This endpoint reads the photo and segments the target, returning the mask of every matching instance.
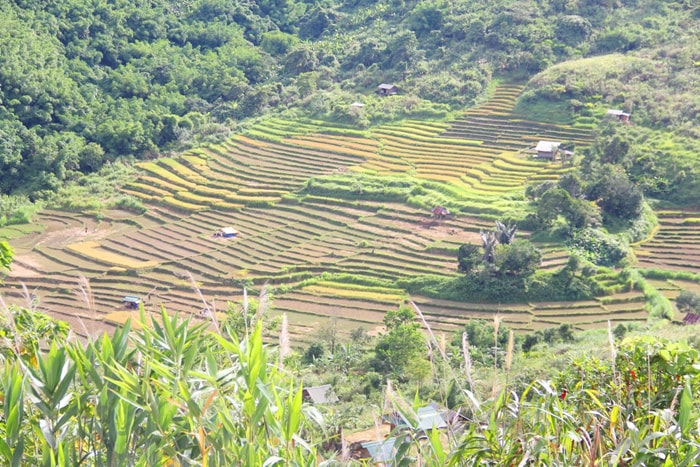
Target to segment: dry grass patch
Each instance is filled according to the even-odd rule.
[[[191,203],[179,200],[172,196],[166,196],[160,200],[167,206],[183,211],[192,212],[207,209],[208,206]]]
[[[163,179],[167,182],[189,189],[193,189],[196,187],[196,183],[186,180],[154,162],[150,161],[148,162],[144,162],[137,164],[138,167],[155,175]]]
[[[302,288],[303,292],[309,293],[314,295],[331,296],[346,298],[353,298],[373,301],[395,303],[399,303],[408,298],[407,294],[400,289],[354,284],[343,283],[328,281],[320,281],[315,284]]]
[[[163,166],[180,176],[187,180],[191,181],[197,184],[207,184],[207,179],[197,172],[184,165],[175,159],[167,158],[158,159],[158,163]]]
[[[115,253],[102,250],[99,243],[94,241],[87,241],[68,245],[67,248],[76,253],[99,262],[134,269],[152,268],[160,264],[155,260],[146,261],[138,261]]]

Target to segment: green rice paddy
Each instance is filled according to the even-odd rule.
[[[413,120],[362,131],[316,121],[267,119],[221,145],[193,150],[177,158],[166,158],[139,164],[144,174],[124,187],[124,191],[141,199],[148,207],[147,213],[105,221],[74,213],[44,212],[32,228],[9,227],[0,231],[17,249],[15,272],[4,279],[3,294],[9,302],[23,302],[23,283],[42,299],[38,308],[68,320],[83,335],[75,316],[88,323],[85,330],[106,329],[127,316],[120,300],[126,295],[143,296],[147,311],[156,312],[164,305],[169,312],[199,315],[207,307],[224,312],[227,302],[241,302],[244,286],[252,296],[266,285],[272,291],[271,314],[288,313],[294,339],[304,342],[314,338],[314,330],[333,319],[345,334],[360,326],[374,332],[386,311],[413,299],[433,329],[451,332],[473,318],[491,319],[496,313],[516,330],[527,331],[567,323],[582,328],[645,320],[643,296],[620,295],[607,300],[507,306],[455,302],[410,296],[403,290],[388,285],[394,280],[428,273],[456,278],[456,248],[464,242],[478,242],[477,231],[493,227],[493,219],[526,208],[524,185],[535,180],[552,180],[571,169],[532,158],[528,151],[539,139],[575,141],[583,146],[593,141],[589,130],[560,124],[545,124],[511,113],[521,87],[505,84],[496,90],[492,100],[451,122],[425,122]],[[700,270],[700,233],[696,230],[698,215],[670,212],[662,218],[658,235],[636,247],[642,267]],[[404,179],[422,188],[401,201],[348,196],[363,188],[351,176]],[[454,215],[444,220],[431,219],[430,208],[445,201],[451,202]],[[652,284],[671,297],[689,285],[658,279]],[[322,194],[302,192],[309,180],[346,191],[344,196],[331,189]],[[81,274],[89,278],[93,303],[85,307],[79,282]],[[545,256],[545,268],[559,267],[566,256],[554,249]],[[234,227],[239,233],[231,239],[213,235],[224,227]],[[671,238],[679,243],[671,252],[666,249]]]

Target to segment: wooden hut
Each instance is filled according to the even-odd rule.
[[[535,150],[537,158],[542,159],[553,161],[557,158],[559,150],[560,142],[546,141],[539,141],[537,145],[534,150]]]
[[[125,296],[122,301],[123,304],[128,308],[137,309],[141,303],[141,299],[139,297],[131,296]]]
[[[620,121],[625,123],[629,122],[630,118],[630,114],[618,109],[610,109],[607,111],[607,115],[612,118],[615,118]]]
[[[377,89],[377,93],[381,96],[387,96],[394,95],[398,93],[398,89],[397,89],[396,85],[383,83],[379,85]]]
[[[232,227],[223,227],[214,235],[217,236],[221,236],[219,237],[229,238],[233,237],[237,235],[237,231]]]

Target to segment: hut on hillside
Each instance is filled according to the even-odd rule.
[[[415,430],[421,432],[426,432],[433,429],[445,429],[448,425],[438,405],[434,403],[428,405],[417,409],[416,414],[418,419],[418,423]]]
[[[608,109],[607,113],[608,117],[612,118],[616,118],[618,121],[628,123],[630,119],[630,114],[618,109]]]
[[[539,141],[537,145],[534,150],[536,153],[535,158],[553,161],[558,157],[560,142],[546,141]]]
[[[398,93],[398,89],[397,89],[396,85],[383,83],[379,85],[377,89],[377,93],[381,96],[387,96],[394,95]]]
[[[219,237],[229,238],[233,237],[237,235],[237,231],[232,227],[222,227],[219,231],[214,234],[214,236]]]
[[[304,388],[302,391],[302,396],[304,400],[310,401],[316,404],[330,404],[338,402],[339,399],[333,390],[330,384]]]
[[[692,313],[688,313],[684,316],[683,320],[683,324],[686,325],[698,324],[700,321],[700,314]]]
[[[438,205],[432,209],[432,216],[436,218],[441,219],[445,218],[450,215],[450,213],[448,209],[442,206]]]
[[[361,450],[355,455],[360,459],[370,459],[371,464],[393,465],[395,460],[396,452],[395,444],[397,439],[396,436],[377,441],[361,442]]]
[[[122,301],[123,304],[128,308],[137,309],[141,303],[141,299],[139,297],[131,296],[125,296]]]

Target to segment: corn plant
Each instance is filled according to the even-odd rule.
[[[2,380],[3,422],[0,426],[0,458],[3,465],[89,465],[112,466],[145,465],[249,465],[318,465],[315,443],[306,437],[321,420],[319,413],[303,405],[300,386],[280,372],[274,361],[270,361],[262,340],[262,324],[258,323],[240,342],[234,333],[212,333],[207,326],[169,316],[163,311],[159,317],[146,319],[142,314],[141,330],[131,330],[129,323],[122,329],[87,344],[75,342],[53,345],[34,359],[8,358],[5,362]]]

